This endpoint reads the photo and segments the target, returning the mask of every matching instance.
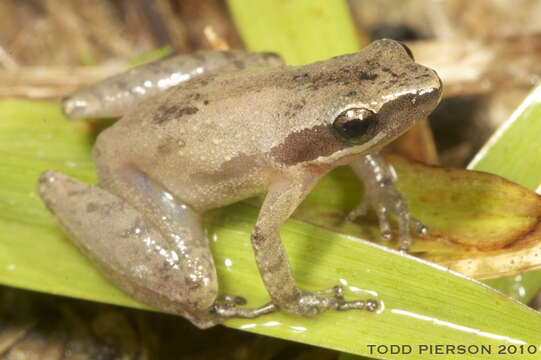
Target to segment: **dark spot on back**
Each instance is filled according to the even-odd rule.
[[[196,113],[200,110],[199,109],[193,106],[189,106],[184,108],[183,108],[178,111],[177,114],[179,117],[185,115],[191,115]]]
[[[398,75],[389,68],[387,67],[383,67],[380,69],[384,72],[388,73],[393,77],[398,77]]]
[[[175,105],[171,106],[161,105],[154,114],[153,119],[153,123],[158,124],[162,124],[169,121],[174,119],[178,119],[185,115],[190,115],[194,114],[198,112],[198,108],[193,106],[189,106],[181,108],[180,106]]]
[[[305,79],[309,78],[309,74],[307,73],[303,73],[305,74],[298,74],[294,76],[293,76],[292,80],[295,81],[302,80],[300,79]]]
[[[371,58],[370,58],[366,60],[366,64],[370,67],[375,68],[380,68],[379,64],[375,62],[375,60]]]
[[[303,98],[298,102],[296,102],[288,103],[286,112],[284,113],[284,117],[289,118],[291,118],[295,116],[299,111],[303,109],[306,104],[306,100]]]
[[[167,107],[166,105],[162,105],[158,107],[158,109],[154,112],[153,117],[153,123],[157,124],[161,124],[167,121],[171,120],[172,114],[177,111],[178,106]]]
[[[203,104],[204,102],[204,105],[208,105],[209,104],[209,100],[204,100]]]
[[[368,80],[373,81],[377,79],[378,75],[376,74],[371,74],[364,71],[361,71],[359,77],[360,80]]]

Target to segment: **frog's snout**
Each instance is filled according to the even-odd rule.
[[[443,90],[443,84],[441,79],[436,71],[432,69],[429,69],[432,73],[435,80],[435,83],[433,87],[438,93],[440,97],[441,97]]]
[[[435,70],[431,70],[435,73],[434,74],[438,80],[438,89],[439,93],[438,104],[440,103],[441,98],[443,94],[443,82],[442,82],[440,77],[436,71]]]
[[[433,88],[434,98],[434,109],[435,109],[441,100],[443,92],[443,84],[441,79],[435,70],[431,69],[429,70],[431,70],[436,81],[436,83]]]
[[[436,108],[440,101],[443,93],[443,84],[440,78],[435,70],[427,68],[431,78],[424,86],[418,89],[417,94],[417,101],[418,105],[424,108],[427,113],[426,116],[430,113]]]

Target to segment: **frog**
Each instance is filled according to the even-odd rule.
[[[254,318],[279,310],[297,316],[313,317],[326,311],[377,310],[377,299],[346,299],[339,284],[316,292],[297,287],[280,234],[281,227],[321,178],[338,166],[350,165],[366,188],[364,197],[348,217],[352,221],[374,207],[383,238],[391,238],[390,215],[397,217],[401,250],[407,251],[411,242],[411,230],[423,235],[427,230],[420,221],[409,215],[406,202],[395,186],[393,172],[378,150],[434,111],[441,98],[443,84],[435,71],[416,62],[407,46],[394,40],[383,39],[372,42],[360,51],[301,66],[288,66],[277,54],[235,51],[198,53],[174,56],[132,69],[77,92],[63,100],[62,109],[68,119],[115,116],[121,118],[98,135],[92,152],[99,179],[96,185],[87,184],[55,170],[45,170],[36,184],[42,201],[74,244],[121,290],[154,308],[184,317],[200,328],[208,328],[232,318]],[[262,194],[264,198],[250,238],[258,270],[271,301],[260,306],[247,307],[243,296],[220,294],[214,261],[202,223],[204,212]]]

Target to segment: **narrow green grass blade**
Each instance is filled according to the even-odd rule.
[[[468,169],[483,171],[499,175],[541,193],[541,148],[540,144],[541,124],[541,84],[536,87],[503,125],[499,128],[478,153],[469,165]]]
[[[332,312],[310,319],[279,313],[253,320],[228,321],[227,326],[358,354],[370,354],[366,344],[406,344],[415,345],[444,343],[492,345],[495,350],[498,344],[541,344],[541,315],[475,282],[410,257],[403,257],[394,252],[295,220],[289,220],[283,228],[282,234],[298,284],[307,290],[318,290],[338,284],[344,285],[348,299],[377,297],[384,305],[377,314],[360,311]],[[20,101],[2,101],[0,105],[0,169],[4,175],[0,180],[0,223],[4,231],[0,233],[0,282],[12,286],[133,307],[146,307],[123,294],[102,277],[62,234],[35,194],[36,180],[42,170],[51,167],[91,183],[96,180],[89,152],[95,138],[95,126],[85,122],[67,122],[56,104]],[[223,293],[245,295],[251,305],[263,304],[269,300],[257,270],[248,237],[257,215],[257,209],[241,203],[208,213],[205,222],[218,270]],[[540,353],[529,358],[541,358]]]
[[[541,149],[539,137],[541,133],[541,84],[538,84],[511,116],[495,133],[483,147],[469,165],[469,169],[484,171],[499,175],[541,193]],[[524,302],[529,302],[541,287],[541,270],[524,273],[519,276],[508,277],[484,281],[489,285]]]
[[[323,60],[336,55],[357,52],[360,47],[359,41],[346,1],[338,0],[300,0],[280,1],[266,0],[260,1],[238,0],[229,0],[228,3],[237,26],[248,49],[252,51],[273,51],[282,55],[288,64],[297,65]]]

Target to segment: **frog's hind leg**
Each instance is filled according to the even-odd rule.
[[[142,301],[160,309],[186,317],[200,327],[209,327],[217,322],[213,319],[207,319],[198,315],[211,311],[217,292],[215,272],[185,273],[186,264],[179,264],[180,260],[191,263],[192,267],[197,266],[213,269],[212,259],[207,249],[191,249],[188,239],[183,239],[173,246],[157,230],[154,225],[127,202],[113,194],[99,187],[80,182],[63,174],[48,170],[41,175],[38,185],[40,195],[47,207],[70,238],[118,287]]]
[[[180,230],[163,235],[163,229],[156,226],[152,217],[147,217],[129,203],[111,192],[100,187],[83,183],[60,173],[49,170],[42,174],[39,181],[38,188],[40,195],[47,207],[64,230],[78,247],[122,290],[140,300],[159,309],[186,317],[197,326],[203,328],[210,327],[230,317],[253,317],[270,312],[275,309],[268,305],[258,309],[239,308],[232,302],[217,301],[218,285],[212,256],[207,246],[203,231],[199,225],[197,214],[182,205],[172,213],[162,213],[160,217],[176,216],[176,224],[185,226]],[[183,206],[187,211],[181,211]]]
[[[119,117],[139,103],[167,89],[196,77],[211,73],[231,71],[249,67],[276,66],[284,63],[278,55],[267,53],[247,53],[240,51],[226,51],[224,52],[202,52],[191,54],[184,54],[168,57],[140,66],[106,79],[96,84],[81,90],[64,99],[62,103],[63,112],[69,119],[111,117]]]

